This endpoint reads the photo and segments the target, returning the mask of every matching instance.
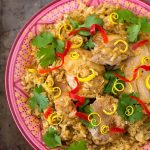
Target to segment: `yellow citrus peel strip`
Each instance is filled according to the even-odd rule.
[[[111,23],[113,24],[117,24],[119,23],[115,22],[119,17],[120,16],[116,13],[114,12],[110,14],[109,17]]]
[[[87,77],[83,78],[79,77],[79,73],[77,76],[78,80],[81,82],[87,82],[92,80],[96,77],[97,73],[97,72],[92,69],[90,69],[90,70],[92,74],[91,74]]]
[[[127,106],[126,109],[125,114],[126,116],[130,116],[134,113],[134,109],[133,106]]]
[[[93,127],[94,125],[95,127],[100,125],[101,123],[101,118],[99,114],[95,112],[94,113],[90,113],[88,116],[88,119]],[[94,118],[92,117],[96,116],[98,120],[98,121]]]
[[[80,56],[78,52],[70,52],[70,59],[73,60],[77,60]]]
[[[125,87],[123,83],[118,83],[119,79],[117,79],[114,83],[113,87],[112,88],[112,93],[116,95],[117,93],[114,91],[120,92],[124,91]],[[118,85],[122,86],[121,87],[121,89],[118,89],[117,86]]]
[[[37,71],[34,69],[28,69],[28,72],[33,73]]]
[[[124,49],[120,49],[121,54],[122,53],[125,53],[128,49],[128,43],[126,41],[122,40],[117,40],[114,44],[115,47],[118,43],[123,43],[125,45],[125,49],[123,50]]]
[[[112,115],[116,112],[117,108],[116,104],[112,104],[113,108],[114,109],[110,112],[109,112],[104,109],[102,110],[104,114],[108,115]]]
[[[141,64],[143,65],[149,63],[150,63],[150,56],[145,56],[141,58]]]
[[[102,125],[100,129],[100,133],[103,134],[107,134],[109,130],[109,126],[105,125]]]
[[[62,121],[62,116],[56,112],[53,113],[49,116],[47,120],[50,125],[59,125]]]
[[[54,87],[53,90],[54,93],[58,93],[54,96],[54,99],[56,99],[60,97],[62,93],[61,89],[58,87]]]
[[[149,74],[146,78],[145,83],[148,90],[150,90],[150,76]]]
[[[58,30],[58,38],[62,40],[64,39],[64,38],[62,34],[63,29],[64,30],[68,32],[71,32],[73,29],[72,25],[68,23],[65,23],[61,25]]]
[[[75,36],[71,39],[72,43],[72,44],[71,48],[74,49],[76,49],[81,47],[83,43],[83,38],[81,36],[77,35]]]

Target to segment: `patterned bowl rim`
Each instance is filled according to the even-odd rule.
[[[9,106],[10,111],[13,117],[13,121],[14,119],[16,126],[17,124],[17,127],[21,133],[22,135],[26,140],[32,147],[33,148],[38,150],[39,148],[34,142],[33,140],[28,137],[27,133],[26,133],[21,125],[16,113],[15,112],[14,108],[12,106],[11,99],[12,101],[9,89],[9,82],[8,82],[10,65],[11,63],[12,57],[11,57],[14,52],[16,46],[20,37],[24,31],[33,20],[41,13],[46,9],[51,6],[55,4],[60,1],[64,1],[62,0],[52,0],[52,2],[51,2],[42,8],[33,15],[25,24],[21,29],[17,35],[17,36],[14,41],[9,53],[7,60],[7,62],[5,68],[5,91],[7,102]],[[124,0],[126,1],[133,2],[131,3],[137,4],[146,9],[150,11],[150,6],[146,3],[139,0]],[[106,0],[100,0],[103,2]],[[93,0],[88,0],[91,1]]]

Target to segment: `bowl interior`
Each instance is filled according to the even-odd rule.
[[[33,148],[38,149],[45,150],[46,148],[43,143],[41,138],[40,129],[40,121],[36,118],[33,116],[27,114],[27,110],[29,109],[26,103],[28,97],[27,93],[23,90],[23,88],[21,84],[21,78],[24,73],[26,67],[30,66],[32,59],[30,55],[31,49],[29,44],[31,39],[35,36],[40,33],[42,27],[46,25],[47,24],[53,23],[57,18],[62,16],[64,13],[72,11],[78,8],[79,4],[81,0],[63,0],[59,1],[59,0],[51,3],[41,10],[34,16],[32,18],[23,28],[16,39],[10,53],[7,64],[5,78],[6,84],[6,92],[7,98],[11,112],[18,127],[26,139],[33,147]],[[87,1],[89,0],[82,0],[82,2],[87,3],[90,5],[95,6],[101,3],[106,2],[113,5],[119,5],[123,7],[131,10],[137,14],[144,15],[146,15],[150,20],[150,6],[147,5],[143,3],[138,0],[93,0]]]

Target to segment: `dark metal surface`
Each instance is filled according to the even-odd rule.
[[[0,0],[0,150],[32,150],[32,149],[28,143],[26,142],[17,128],[13,120],[11,115],[6,101],[4,85],[4,76],[6,60],[11,46],[16,36],[20,29],[29,18],[37,11],[42,7],[51,1],[52,0]]]

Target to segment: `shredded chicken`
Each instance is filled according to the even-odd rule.
[[[117,65],[121,62],[126,59],[131,55],[133,54],[131,52],[129,48],[126,53],[122,53],[121,54],[120,49],[124,49],[126,47],[122,44],[120,44],[120,43],[115,46],[114,47],[114,43],[118,40],[122,40],[126,41],[126,37],[116,34],[108,34],[108,44],[105,44],[103,41],[102,37],[100,33],[96,33],[98,34],[94,35],[93,40],[95,44],[94,50],[92,51],[93,55],[91,59],[91,61],[95,62],[96,63],[105,65],[109,65],[114,66],[112,65]]]
[[[132,91],[133,92],[139,92],[140,96],[145,103],[150,103],[150,90],[147,89],[145,84],[145,80],[146,78],[150,73],[150,71],[145,71],[141,69],[140,68],[139,74],[136,80],[135,80],[131,83],[132,87],[132,89],[129,88],[128,84],[128,82],[125,90],[126,92],[130,92],[131,89]],[[146,56],[150,56],[150,45],[146,45],[142,47],[140,47],[135,51],[139,51],[137,52],[141,54],[135,57],[132,57],[125,61],[124,66],[126,66],[122,68],[124,68],[125,76],[130,79],[132,78],[134,69],[143,64],[141,64],[141,59]]]
[[[79,59],[75,60],[72,60],[71,61],[69,53],[65,58],[65,62],[63,66],[66,72],[66,76],[67,80],[68,83],[71,88],[75,88],[76,84],[75,83],[74,77],[78,77],[76,76],[78,75],[83,78],[84,78],[90,75],[91,74],[90,69],[93,69],[97,73],[96,77],[92,80],[88,82],[85,82],[81,83],[81,87],[79,93],[79,95],[88,97],[93,98],[96,96],[96,93],[100,93],[101,95],[104,85],[105,85],[105,81],[103,77],[103,74],[105,70],[103,65],[101,65],[94,63],[90,61],[89,60],[90,56],[91,58],[91,53],[88,51],[81,49],[75,49],[74,52],[78,52],[80,56]]]
[[[97,97],[95,101],[91,106],[93,108],[94,112],[97,112],[100,116],[102,121],[100,125],[100,126],[96,127],[98,128],[92,129],[90,127],[89,131],[91,132],[94,142],[95,140],[99,140],[99,144],[105,144],[119,137],[117,136],[119,135],[104,134],[104,135],[100,133],[100,129],[99,129],[102,125],[106,125],[110,127],[119,127],[124,128],[125,125],[121,118],[121,117],[118,116],[117,113],[115,113],[112,115],[106,115],[103,111],[104,108],[105,110],[111,112],[109,111],[113,110],[112,104],[116,104],[117,105],[118,100],[111,96],[107,95],[105,96]]]

